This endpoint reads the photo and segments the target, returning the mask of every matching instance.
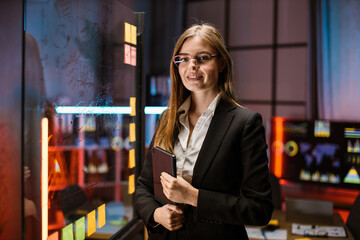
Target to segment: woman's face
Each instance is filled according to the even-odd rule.
[[[184,42],[182,47],[178,55],[180,55],[179,60],[182,61],[178,66],[179,74],[181,78],[182,82],[187,89],[192,92],[203,92],[218,93],[218,79],[219,73],[224,69],[220,65],[220,61],[218,57],[215,57],[216,53],[209,43],[197,36],[189,38]],[[198,57],[195,59],[193,58]]]

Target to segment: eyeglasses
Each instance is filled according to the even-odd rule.
[[[206,52],[205,52],[197,54],[195,57],[191,57],[190,55],[183,54],[174,56],[173,59],[174,64],[178,67],[182,67],[190,65],[189,64],[191,59],[193,59],[195,60],[197,64],[202,65],[207,64],[213,58],[217,56],[217,54],[211,55],[213,54]]]

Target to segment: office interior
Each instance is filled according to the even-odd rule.
[[[295,216],[314,212],[309,224],[324,220],[322,224],[343,226],[347,235],[336,239],[359,239],[359,219],[360,167],[360,114],[358,100],[360,93],[359,67],[360,51],[360,1],[356,0],[103,0],[13,0],[0,2],[0,187],[0,239],[147,239],[147,232],[133,207],[133,192],[159,115],[166,107],[170,89],[169,66],[175,42],[185,28],[194,23],[207,22],[214,24],[221,31],[234,63],[234,87],[236,98],[242,106],[261,113],[266,131],[270,172],[272,177],[275,212],[274,220],[280,220],[279,229],[292,222],[301,221]],[[300,239],[288,227],[285,239]]]

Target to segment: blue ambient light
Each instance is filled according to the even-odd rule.
[[[131,107],[127,106],[59,106],[55,107],[55,109],[58,114],[130,114],[131,112]]]
[[[160,114],[169,107],[165,106],[165,107],[163,106],[148,106],[144,108],[145,115],[146,114]]]
[[[131,107],[127,106],[58,106],[54,108],[56,109],[57,114],[130,114],[131,112]],[[148,106],[144,108],[145,115],[146,114],[160,114],[169,107],[165,106]]]

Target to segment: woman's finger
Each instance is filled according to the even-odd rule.
[[[167,183],[169,183],[169,185],[172,181],[176,180],[176,177],[174,177],[169,174],[165,172],[162,172],[160,176],[160,180],[161,179]]]
[[[176,215],[176,216],[172,218],[173,223],[176,225],[182,224],[184,221],[184,216],[182,215]]]
[[[184,220],[184,219],[183,215],[176,215],[176,216],[170,219],[170,221],[169,225],[168,225],[170,229],[175,230],[179,229],[183,226]]]
[[[183,210],[179,207],[175,205],[171,204],[166,204],[165,207],[179,214],[183,214]]]

